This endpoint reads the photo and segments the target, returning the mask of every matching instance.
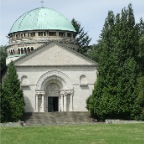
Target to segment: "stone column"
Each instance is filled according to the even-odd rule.
[[[64,96],[64,110],[66,113],[67,109],[67,93],[65,93]]]
[[[35,97],[36,98],[35,105],[35,112],[38,112],[38,94],[36,94]]]
[[[44,94],[42,94],[42,112],[44,112]]]
[[[37,90],[36,93],[36,112],[39,112],[39,110],[37,109],[39,109],[38,106],[38,97],[40,96],[42,100],[41,107],[41,111],[40,112],[45,112],[44,111],[44,100],[45,92],[40,90]]]
[[[64,109],[64,91],[62,91],[60,92],[61,100],[61,110],[63,113]]]
[[[72,98],[72,94],[70,94],[70,111],[73,111],[73,106],[72,105],[73,101]]]
[[[59,106],[58,110],[59,108],[59,112],[63,111],[62,110],[61,106],[62,106],[61,102],[61,98],[62,98],[60,94],[58,102]]]

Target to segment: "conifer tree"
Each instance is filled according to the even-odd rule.
[[[4,122],[13,122],[17,121],[23,116],[24,110],[24,100],[23,93],[20,87],[20,81],[18,80],[18,76],[16,72],[16,69],[13,62],[11,62],[8,67],[8,70],[2,86],[1,104],[1,121]]]
[[[6,71],[6,55],[7,57],[6,51],[6,47],[4,46],[0,46],[0,84],[2,81],[2,77]]]
[[[103,41],[99,40],[98,39],[97,44],[91,45],[91,50],[90,48],[87,52],[87,57],[88,57],[93,60],[97,62],[99,61],[99,55],[102,48],[102,42]]]
[[[137,97],[137,94],[135,89],[140,72],[139,65],[137,61],[138,56],[139,38],[138,29],[135,23],[132,6],[131,7],[131,3],[126,10],[125,7],[120,14],[114,15],[112,11],[109,12],[105,22],[103,30],[101,35],[102,39],[102,49],[100,53],[99,60],[99,67],[98,71],[99,71],[98,79],[96,83],[93,91],[93,95],[94,103],[88,103],[90,98],[87,101],[87,105],[89,110],[100,119],[102,120],[106,118],[117,118],[130,119],[134,119],[137,112],[133,113],[136,109],[135,105],[135,101]],[[93,109],[92,107],[93,104]]]
[[[87,55],[87,52],[90,48],[89,44],[91,40],[92,39],[88,36],[87,32],[84,32],[84,28],[80,26],[82,25],[77,21],[74,19],[73,18],[71,22],[74,27],[76,31],[76,39],[77,43],[79,46],[78,50],[76,50],[82,54]]]
[[[144,75],[144,23],[143,19],[140,19],[140,23],[138,24],[139,30],[139,38],[140,36],[139,41],[139,61],[142,71],[142,75]]]

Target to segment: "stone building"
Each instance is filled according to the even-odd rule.
[[[10,61],[14,61],[21,84],[22,89],[24,94],[25,104],[25,112],[50,112],[57,111],[61,112],[68,111],[87,111],[86,106],[86,100],[91,94],[94,87],[94,84],[97,78],[96,74],[97,72],[97,63],[78,53],[76,50],[78,47],[75,40],[75,30],[73,26],[69,20],[64,16],[60,13],[52,9],[41,7],[27,12],[18,18],[14,23],[8,35],[9,39],[9,44],[7,50],[8,55],[7,60],[7,65]]]

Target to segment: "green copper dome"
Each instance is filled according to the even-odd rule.
[[[52,9],[47,8],[43,7],[39,8],[37,8],[30,11],[24,14],[17,19],[14,23],[9,33],[10,34],[16,32],[31,30],[62,30],[75,32],[75,30],[73,26],[69,20],[64,16],[60,13]]]

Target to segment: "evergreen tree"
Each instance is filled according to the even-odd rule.
[[[138,80],[138,84],[136,89],[137,93],[137,97],[135,103],[133,111],[133,114],[136,119],[139,119],[144,120],[144,76],[140,77]]]
[[[137,60],[138,58],[139,36],[138,32],[138,28],[135,23],[132,6],[130,4],[127,9],[124,8],[121,13],[114,16],[113,12],[111,11],[108,13],[101,36],[102,44],[102,49],[100,53],[99,60],[99,67],[98,71],[99,71],[98,79],[96,83],[93,91],[93,95],[94,103],[88,103],[90,98],[87,101],[87,106],[90,111],[100,119],[103,120],[106,118],[115,118],[132,119],[136,118],[135,116],[140,111],[134,112],[136,111],[135,102],[137,95],[135,88],[137,84],[137,80],[139,76],[140,72],[139,64]],[[92,107],[93,104],[93,109]]]
[[[139,112],[141,114],[137,116],[135,117],[138,119],[137,117],[139,116],[140,118],[140,119],[144,120],[144,24],[143,19],[140,19],[140,23],[137,25],[139,29],[139,50],[138,61],[141,71],[140,76],[139,76],[137,85],[136,90],[137,94],[137,98],[135,102],[135,106],[137,110],[137,112],[134,108],[134,115]]]
[[[138,24],[139,32],[139,38],[140,36],[139,41],[139,61],[142,71],[142,75],[144,75],[144,23],[143,19],[140,19],[140,23]]]
[[[1,104],[1,121],[4,122],[14,122],[19,120],[22,116],[24,112],[24,100],[23,93],[20,87],[20,81],[18,79],[18,75],[17,75],[15,67],[13,62],[11,62],[8,67],[8,70],[2,86]]]
[[[0,46],[0,78],[1,76],[0,84],[2,81],[2,77],[6,71],[6,55],[7,57],[6,51],[6,47],[4,46]]]
[[[82,25],[77,21],[74,19],[73,18],[71,22],[74,27],[76,31],[76,39],[77,43],[79,46],[80,47],[76,50],[82,54],[87,55],[87,52],[90,48],[89,44],[91,40],[92,39],[88,36],[87,32],[84,32],[84,28],[80,26]]]
[[[87,57],[88,57],[93,60],[97,62],[99,61],[99,56],[102,49],[102,41],[100,40],[99,39],[97,44],[91,45],[91,50],[90,48],[87,52]]]

